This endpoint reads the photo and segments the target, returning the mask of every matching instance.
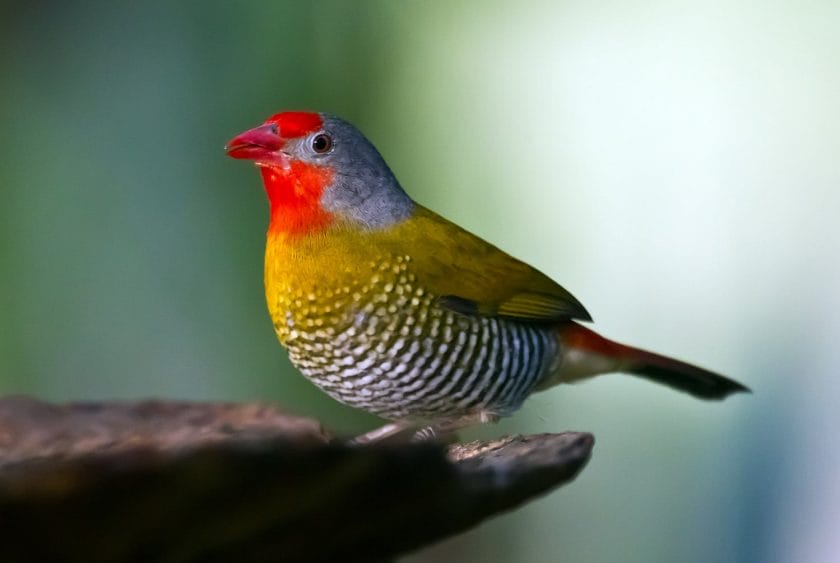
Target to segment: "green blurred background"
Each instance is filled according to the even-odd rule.
[[[389,2],[212,2],[41,2],[0,4],[0,393],[29,393],[54,400],[147,397],[274,401],[347,433],[372,428],[377,420],[340,407],[295,373],[274,338],[262,296],[262,249],[268,209],[254,168],[223,156],[228,138],[282,108],[319,109],[343,115],[368,134],[415,198],[543,270],[583,300],[603,334],[713,367],[750,385],[756,394],[708,404],[632,378],[615,376],[539,394],[514,418],[468,436],[577,429],[595,432],[598,441],[591,464],[571,486],[406,560],[422,561],[666,561],[840,561],[840,378],[836,372],[840,353],[840,5],[836,2]]]

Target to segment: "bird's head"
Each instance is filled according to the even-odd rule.
[[[253,160],[260,169],[271,208],[270,231],[294,235],[316,232],[340,222],[367,229],[383,228],[405,219],[411,214],[414,204],[401,187],[377,150],[354,126],[336,117],[321,113],[303,112],[284,112],[273,115],[261,125],[237,135],[226,146],[226,153],[233,158]]]

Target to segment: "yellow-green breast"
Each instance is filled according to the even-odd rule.
[[[267,303],[278,338],[289,351],[292,362],[317,385],[338,400],[392,419],[432,420],[484,412],[504,415],[516,409],[539,381],[557,367],[559,342],[551,325],[498,315],[464,314],[439,305],[442,296],[462,296],[482,308],[501,307],[513,297],[553,290],[556,285],[538,272],[419,206],[410,219],[381,230],[368,231],[338,223],[321,232],[294,236],[269,232],[265,260],[265,287]],[[528,276],[537,281],[526,284],[522,279]]]

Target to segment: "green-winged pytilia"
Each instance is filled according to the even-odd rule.
[[[512,414],[532,392],[610,372],[624,372],[647,378],[704,399],[719,399],[748,388],[735,381],[684,362],[609,341],[575,321],[591,321],[590,315],[576,298],[546,275],[411,200],[374,146],[352,124],[325,113],[283,112],[232,139],[225,149],[231,157],[252,160],[258,165],[271,207],[265,257],[265,296],[275,330],[295,366],[316,385],[337,400],[392,421],[361,438],[363,442],[422,427],[446,431]]]

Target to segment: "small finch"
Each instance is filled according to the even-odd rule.
[[[592,320],[577,298],[544,274],[411,200],[374,146],[352,124],[325,113],[283,112],[232,139],[225,148],[229,156],[256,162],[271,206],[265,256],[265,296],[276,334],[296,368],[334,399],[392,421],[359,438],[366,442],[427,427],[426,434],[446,431],[512,414],[532,392],[610,372],[634,374],[704,399],[719,399],[748,389],[736,381],[687,363],[610,341],[576,322]]]

